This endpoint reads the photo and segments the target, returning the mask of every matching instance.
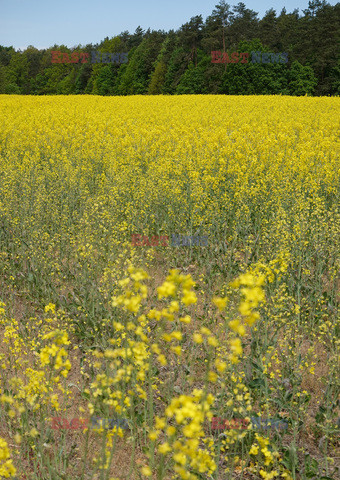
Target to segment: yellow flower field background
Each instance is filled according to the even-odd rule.
[[[339,412],[340,320],[339,315],[340,227],[340,164],[339,159],[340,99],[274,96],[144,96],[122,97],[68,96],[31,97],[1,95],[0,100],[0,362],[0,477],[28,480],[216,479],[338,479],[340,474]],[[52,428],[52,417],[87,419],[92,416],[127,419],[128,428]],[[208,246],[171,246],[171,234],[208,236]],[[133,246],[132,234],[169,236],[169,246]],[[249,420],[255,416],[285,421],[288,429],[259,428]],[[212,429],[214,418],[247,420],[248,428]]]

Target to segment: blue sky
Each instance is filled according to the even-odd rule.
[[[0,0],[0,45],[12,46],[18,49],[23,49],[30,45],[40,48],[46,48],[58,44],[63,44],[70,47],[80,44],[97,43],[107,36],[112,37],[127,29],[132,34],[139,24],[143,29],[176,29],[196,15],[202,14],[204,20],[212,11],[219,0],[130,0],[126,1],[106,0],[39,0]],[[308,0],[278,0],[270,2],[266,0],[243,0],[247,7],[258,12],[260,19],[268,9],[273,8],[279,13],[285,5],[287,12],[291,12],[297,7],[301,13],[308,5]],[[239,0],[229,1],[230,6],[236,5]],[[327,2],[334,6],[337,0],[331,0]]]

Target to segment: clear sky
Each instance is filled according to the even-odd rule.
[[[63,44],[69,47],[75,46],[79,44],[96,43],[107,37],[114,37],[126,29],[132,34],[139,24],[144,30],[148,28],[166,30],[178,28],[193,16],[202,14],[204,21],[220,0],[56,0],[0,0],[0,45],[23,49],[30,45],[40,49],[50,47],[56,44]],[[308,5],[308,0],[244,0],[246,7],[258,12],[260,19],[268,9],[274,8],[278,15],[285,5],[287,12],[291,12],[298,7],[300,14]],[[234,7],[240,0],[228,1]],[[328,4],[335,5],[337,0],[329,0]]]

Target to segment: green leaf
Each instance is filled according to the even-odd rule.
[[[265,383],[263,379],[257,378],[249,382],[248,386],[253,389],[254,389],[258,388],[262,386],[265,387]]]
[[[252,366],[255,368],[253,369],[259,370],[262,374],[263,372],[263,368],[259,365],[253,361],[252,364]]]

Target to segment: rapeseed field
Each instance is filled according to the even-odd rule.
[[[340,479],[340,367],[340,254],[340,99],[278,96],[139,96],[127,97],[57,96],[41,97],[2,95],[0,101],[0,368],[0,477],[28,480],[233,479]],[[172,236],[207,236],[206,244],[173,245]],[[157,236],[170,239],[166,244],[151,245],[147,239]],[[133,235],[141,235],[141,246],[131,241]],[[103,419],[91,427],[93,417]]]

